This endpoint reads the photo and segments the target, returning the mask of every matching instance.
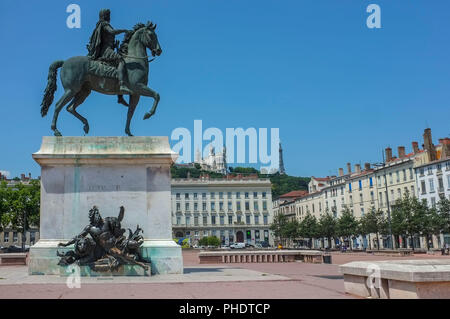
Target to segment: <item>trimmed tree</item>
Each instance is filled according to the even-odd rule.
[[[318,236],[318,223],[316,217],[312,215],[308,212],[305,217],[301,221],[299,226],[300,236],[304,238],[309,238],[308,245],[309,248],[313,247],[312,246],[312,242],[313,238],[317,238]]]
[[[284,237],[292,241],[300,236],[299,233],[299,226],[300,228],[299,222],[295,219],[291,221],[287,221],[287,222],[284,229]]]
[[[335,217],[327,210],[325,213],[320,216],[318,223],[318,235],[323,238],[327,238],[328,242],[328,247],[330,250],[331,246],[331,239],[335,239],[337,232],[337,221]]]
[[[376,234],[377,246],[378,250],[380,246],[379,241],[379,233],[383,233],[384,231],[386,221],[385,220],[383,211],[379,210],[376,210],[373,206],[370,211],[360,218],[360,230],[361,234],[368,236],[369,245],[369,249],[372,249],[371,240],[370,234]]]
[[[221,242],[219,238],[215,236],[211,236],[207,237],[207,243],[209,246],[213,246],[216,247],[220,246]]]
[[[440,199],[440,200],[437,204],[437,209],[439,217],[439,222],[441,230],[441,232],[446,233],[450,233],[450,200],[444,197]]]
[[[280,213],[274,217],[273,221],[270,227],[270,229],[273,233],[275,237],[279,238],[280,242],[282,242],[286,235],[286,226],[288,222],[288,218],[283,214]]]
[[[337,234],[342,237],[348,239],[350,244],[350,249],[353,249],[352,240],[351,241],[352,237],[353,236],[357,235],[358,231],[358,222],[351,212],[348,208],[346,206],[340,217],[338,218],[337,223]]]

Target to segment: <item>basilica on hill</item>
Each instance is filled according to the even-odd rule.
[[[226,175],[227,173],[226,150],[224,146],[222,151],[216,154],[214,146],[211,146],[207,157],[203,159],[201,152],[197,149],[194,163],[200,165],[203,170],[205,170],[223,174]]]

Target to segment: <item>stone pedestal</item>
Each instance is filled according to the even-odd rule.
[[[346,293],[368,298],[383,299],[450,299],[450,260],[446,259],[437,259],[435,260],[428,259],[424,260],[397,260],[366,262],[353,262],[339,266],[340,271],[344,276],[344,286]]]
[[[142,256],[151,262],[152,274],[183,273],[181,247],[172,240],[171,203],[171,189],[170,166],[176,158],[176,154],[170,149],[168,137],[43,137],[41,149],[32,155],[41,167],[41,204],[40,239],[30,250],[29,274],[60,274],[60,268],[57,264],[59,259],[56,255],[56,250],[64,251],[71,248],[57,248],[58,243],[67,241],[80,233],[89,222],[88,213],[92,206],[97,206],[103,218],[110,216],[118,216],[120,206],[125,206],[125,216],[122,222],[122,228],[134,230],[138,224],[143,230],[145,241],[142,247]]]

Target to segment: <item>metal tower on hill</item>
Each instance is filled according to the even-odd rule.
[[[280,174],[286,174],[285,171],[283,160],[283,154],[282,150],[281,143],[279,143],[279,170]]]

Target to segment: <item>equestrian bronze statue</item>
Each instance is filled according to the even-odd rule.
[[[139,23],[134,26],[133,30],[113,29],[110,23],[110,13],[109,9],[102,9],[99,15],[99,20],[91,36],[88,46],[88,55],[72,57],[65,61],[59,60],[52,63],[49,68],[48,81],[41,107],[41,115],[45,117],[54,98],[54,94],[57,88],[56,82],[57,70],[61,68],[60,75],[65,94],[56,102],[51,128],[56,136],[62,136],[57,127],[58,116],[63,107],[67,104],[67,111],[71,113],[83,123],[85,134],[89,132],[88,120],[77,112],[77,107],[83,103],[92,90],[104,94],[118,96],[118,102],[128,107],[125,131],[127,135],[132,136],[130,129],[130,123],[137,105],[141,96],[152,97],[154,101],[151,110],[144,115],[144,120],[148,119],[155,113],[160,97],[158,93],[148,87],[149,62],[147,52],[149,48],[154,58],[162,53],[155,30],[157,25],[150,22],[146,24]],[[115,39],[115,35],[125,32],[125,37],[120,47]],[[124,100],[123,95],[129,95],[129,103]]]

